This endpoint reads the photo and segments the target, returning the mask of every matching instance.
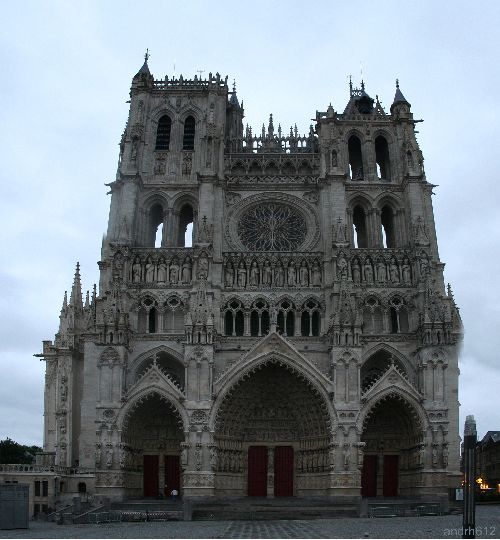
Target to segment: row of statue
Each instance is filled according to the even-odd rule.
[[[381,284],[390,284],[397,285],[402,284],[407,285],[411,285],[412,279],[412,274],[409,260],[405,257],[400,265],[394,257],[388,262],[379,259],[373,263],[369,256],[362,263],[358,257],[354,257],[349,264],[342,254],[337,261],[337,278],[341,280],[347,280],[350,273],[353,283],[359,283],[363,282],[367,284],[372,285],[376,283]]]
[[[242,259],[239,263],[228,261],[225,266],[224,277],[225,287],[243,289],[249,287],[298,287],[321,286],[321,270],[317,259],[312,264],[304,259],[300,263],[296,263],[292,260],[287,264],[283,264],[280,260],[274,265],[268,260],[261,264],[254,260],[248,266]]]
[[[135,258],[131,269],[131,282],[136,283],[144,282],[153,283],[188,284],[192,282],[193,272],[193,261],[189,255],[181,261],[175,257],[169,263],[161,256],[157,263],[153,262],[152,257],[148,257],[144,265],[138,257]],[[203,255],[198,258],[196,277],[199,279],[208,277],[209,262],[207,257]]]

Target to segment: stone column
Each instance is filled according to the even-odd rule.
[[[267,483],[267,498],[274,498],[274,447],[268,447],[268,460]]]

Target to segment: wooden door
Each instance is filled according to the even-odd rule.
[[[361,493],[363,497],[376,497],[377,493],[377,455],[365,455],[363,461],[362,480],[362,484]]]
[[[158,497],[159,493],[159,455],[143,455],[143,481],[144,497]]]
[[[383,485],[383,495],[386,497],[393,497],[398,495],[399,473],[399,455],[385,455],[384,458]]]
[[[294,450],[292,446],[280,446],[275,447],[274,456],[274,469],[275,473],[274,480],[274,495],[277,497],[289,497],[293,496],[294,480]]]
[[[248,450],[248,496],[254,496],[267,497],[267,447],[261,446],[251,446]]]
[[[180,493],[180,455],[166,455],[164,459],[165,471],[165,483],[167,486],[167,492],[164,496],[169,497],[172,490],[175,489]]]

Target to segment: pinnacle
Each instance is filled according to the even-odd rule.
[[[77,262],[75,272],[73,284],[71,292],[69,305],[74,307],[78,309],[83,309],[82,295],[81,284],[80,271],[80,267],[79,262]]]

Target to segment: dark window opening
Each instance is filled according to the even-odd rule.
[[[40,481],[35,481],[35,496],[40,496],[41,491],[40,488]]]
[[[167,150],[169,149],[171,129],[171,118],[167,115],[163,115],[160,119],[158,123],[155,150]]]
[[[295,325],[295,319],[294,312],[290,311],[289,311],[286,316],[286,335],[288,336],[292,336],[294,335]]]
[[[270,327],[270,319],[268,311],[264,311],[261,315],[261,335],[266,335],[269,333]]]
[[[398,314],[395,308],[391,307],[390,311],[391,333],[397,333],[400,331],[399,326]]]
[[[80,482],[78,485],[78,492],[81,493],[86,493],[87,489],[86,488],[86,483],[84,482]]]
[[[184,124],[183,146],[183,150],[194,150],[195,126],[195,120],[193,116],[188,116],[185,121]]]
[[[251,336],[258,336],[260,335],[259,328],[259,313],[255,311],[251,311],[250,322],[250,332]]]
[[[178,243],[178,247],[192,247],[192,236],[194,216],[193,210],[190,204],[185,204],[180,211],[179,220]]]
[[[395,237],[394,214],[391,208],[387,205],[382,208],[381,215],[382,234],[383,244],[383,248],[392,248],[396,247]]]
[[[364,209],[360,206],[356,206],[353,211],[353,222],[354,244],[354,248],[367,248],[368,246],[367,238],[366,221],[366,217]]]
[[[312,319],[311,323],[312,329],[312,335],[315,336],[319,336],[320,334],[320,315],[318,311],[316,311],[312,313]]]
[[[278,314],[277,319],[277,328],[279,332],[283,334],[285,329],[284,320],[284,316],[283,312],[280,311]]]
[[[378,136],[375,140],[375,148],[377,171],[377,175],[379,179],[386,180],[390,180],[390,166],[389,149],[387,141],[383,136]]]
[[[364,176],[363,172],[362,151],[361,147],[361,143],[358,137],[353,135],[349,138],[348,145],[349,164],[350,172],[350,176],[352,180],[357,181],[362,181]]]
[[[150,211],[150,219],[149,236],[147,244],[150,247],[162,247],[163,227],[163,207],[159,204],[155,204]]]
[[[235,332],[236,336],[243,336],[244,334],[244,316],[242,311],[238,311],[236,314],[235,319]]]
[[[225,314],[225,335],[229,336],[233,335],[233,316],[232,312],[228,311]]]
[[[148,332],[151,333],[156,333],[156,326],[157,328],[156,320],[157,316],[156,310],[154,307],[149,310],[148,319]]]
[[[42,495],[43,497],[47,497],[48,495],[48,482],[49,481],[46,480],[42,481]]]

